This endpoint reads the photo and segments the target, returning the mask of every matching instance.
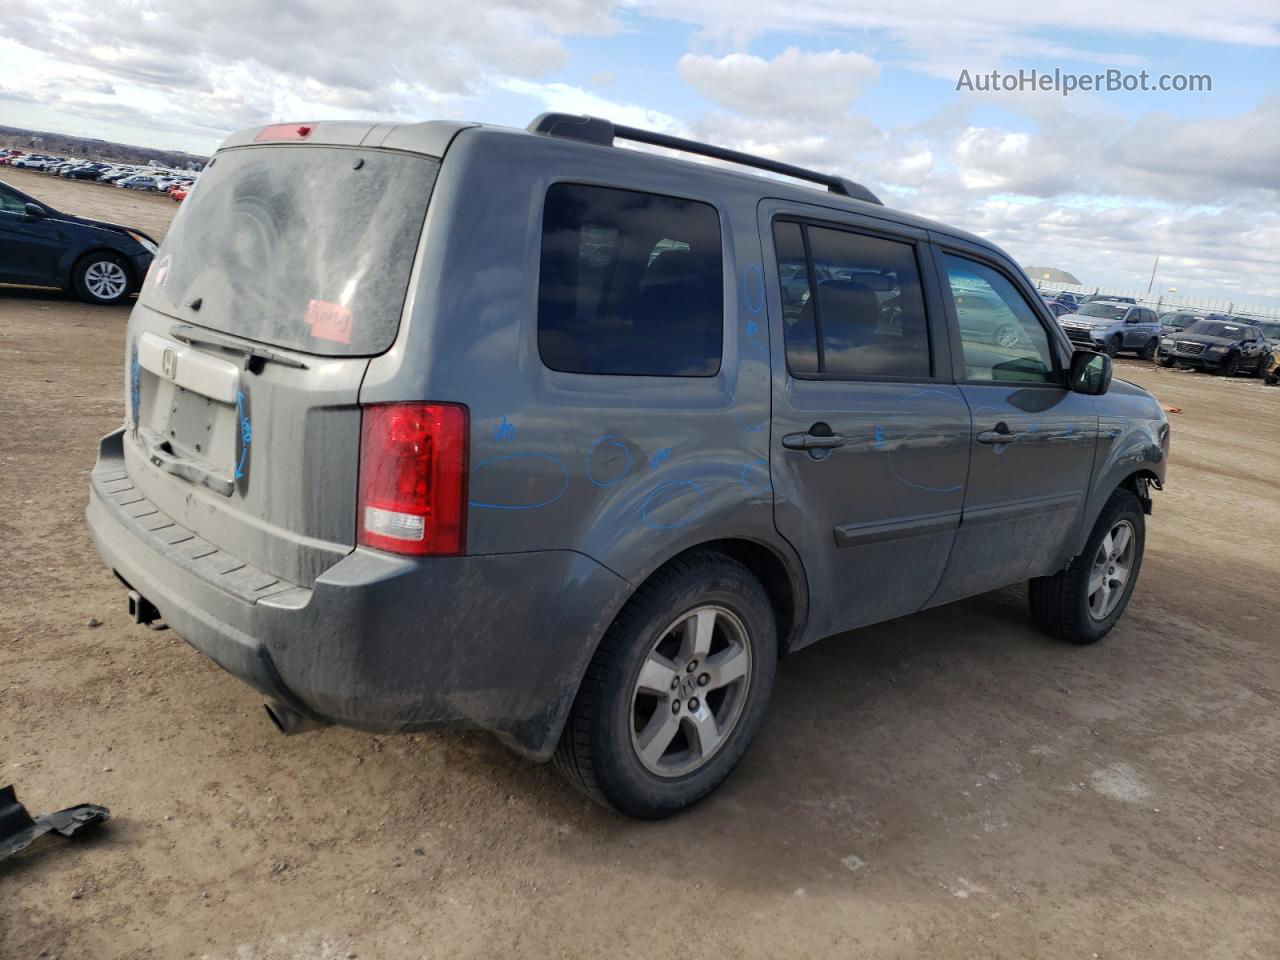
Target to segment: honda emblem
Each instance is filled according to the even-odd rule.
[[[177,356],[176,351],[170,348],[166,348],[163,353],[162,362],[162,371],[164,376],[168,379],[173,380],[176,378],[177,366]]]

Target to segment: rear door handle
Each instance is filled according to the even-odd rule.
[[[994,430],[979,432],[976,439],[980,443],[991,445],[1002,445],[1015,441],[1018,435],[1011,432],[1004,421],[997,423]]]
[[[786,435],[782,438],[782,444],[786,449],[799,450],[832,449],[844,446],[848,442],[848,438],[836,435],[830,436],[823,436],[806,433],[802,434],[798,433]]]

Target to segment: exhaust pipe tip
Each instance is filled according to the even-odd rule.
[[[323,728],[331,724],[306,715],[287,705],[274,700],[264,704],[267,715],[279,732],[285,735],[295,735]]]

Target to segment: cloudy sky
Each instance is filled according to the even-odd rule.
[[[288,118],[468,119],[522,126],[543,109],[587,112],[838,172],[867,183],[891,205],[966,227],[1003,245],[1022,263],[1066,268],[1087,283],[1146,289],[1155,255],[1162,255],[1156,288],[1280,305],[1280,8],[1274,0],[1089,0],[1035,5],[1023,0],[633,0],[475,0],[448,4],[430,0],[4,0],[0,26],[0,122],[207,153],[230,130]],[[1212,92],[957,92],[959,75],[1020,68],[1090,74],[1111,68],[1152,74],[1210,74]]]

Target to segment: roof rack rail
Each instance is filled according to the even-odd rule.
[[[683,138],[616,124],[604,118],[549,112],[537,116],[526,128],[533,133],[578,140],[608,146],[617,138],[727,161],[823,185],[832,193],[881,205],[881,201],[866,186],[845,178],[812,170],[734,150]]]

